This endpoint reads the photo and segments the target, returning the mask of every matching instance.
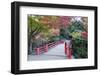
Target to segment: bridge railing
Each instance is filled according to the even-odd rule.
[[[42,52],[46,52],[50,49],[48,48],[52,48],[60,44],[64,43],[64,41],[63,40],[59,40],[61,41],[52,42],[39,47],[35,48],[35,51],[37,55],[41,54]]]
[[[39,47],[35,48],[36,54],[38,55],[45,52],[48,52],[49,49],[55,47],[60,44],[64,43],[64,47],[65,45],[64,50],[66,55],[68,59],[72,59],[72,48],[69,46],[70,45],[65,42],[61,40],[61,41],[52,42]]]

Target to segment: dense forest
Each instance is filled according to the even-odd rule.
[[[61,40],[65,41],[66,40],[72,40],[72,47],[73,51],[72,53],[75,58],[87,58],[88,56],[87,44],[88,42],[88,19],[87,17],[75,16],[53,16],[39,15],[35,15],[29,14],[28,17],[28,52],[29,56],[31,54],[35,55],[35,48],[42,46],[44,46],[44,45],[52,42],[56,42]]]

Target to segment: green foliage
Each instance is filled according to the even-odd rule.
[[[70,38],[69,35],[69,30],[67,30],[66,26],[65,28],[61,28],[60,31],[60,38],[63,39],[69,39]]]
[[[68,29],[66,29],[70,32],[68,33],[77,32],[86,31],[84,28],[82,23],[77,21],[76,22],[72,22],[72,23]]]
[[[86,31],[84,28],[82,23],[77,21],[76,22],[72,22],[72,23],[68,29],[67,29],[69,36],[72,36],[72,43],[73,53],[76,58],[87,58],[88,54],[87,56],[88,52],[87,47],[87,40],[82,37],[81,32]]]
[[[61,38],[66,39],[70,39],[72,35],[73,39],[75,37],[80,37],[80,32],[85,31],[85,30],[82,23],[77,21],[76,22],[72,22],[69,26],[70,27],[65,27],[60,29],[60,34]]]
[[[34,36],[40,33],[41,32],[48,32],[48,28],[42,24],[38,22],[38,17],[34,17],[30,16],[28,18],[28,23],[29,35]]]
[[[44,32],[48,33],[49,32],[49,28],[44,25],[43,24],[39,22],[40,18],[40,16],[34,16],[36,17],[30,16],[28,16],[28,44],[29,50],[33,50],[31,49],[34,47],[36,47],[42,44],[42,40],[34,40],[35,36],[41,33],[46,33]],[[29,52],[31,51],[27,51]],[[32,46],[31,47],[31,45],[32,45]]]
[[[69,34],[74,38],[80,38],[81,36],[80,32],[73,32]]]
[[[48,40],[48,42],[54,42],[60,40],[60,37],[58,36],[50,36]]]
[[[87,40],[86,40],[82,38],[74,38],[72,42],[72,46],[73,50],[75,56],[76,53],[78,55],[75,57],[80,58],[87,58],[88,54],[87,56],[88,52],[87,47]]]

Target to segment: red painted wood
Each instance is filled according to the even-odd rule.
[[[72,57],[72,49],[70,49],[70,48],[67,44],[66,42],[65,44],[65,53],[68,59],[71,59]]]
[[[48,52],[48,44],[46,44],[45,47],[45,52]]]
[[[36,54],[39,55],[40,49],[38,48],[36,48]]]
[[[45,51],[45,52],[48,52],[48,49],[57,46],[57,45],[64,43],[64,41],[57,41],[57,42],[52,42],[52,43],[49,43],[43,46],[40,46],[40,47],[36,48],[36,54],[39,55],[41,51]],[[67,51],[67,49],[65,50],[65,55]],[[65,44],[65,45],[67,45]],[[67,48],[67,47],[65,46]]]
[[[64,48],[65,50],[64,49],[66,56],[67,54],[67,43],[66,42]]]

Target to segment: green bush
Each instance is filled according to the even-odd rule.
[[[72,42],[73,53],[76,58],[87,58],[88,56],[87,41],[88,40],[82,39],[84,38],[79,39],[75,38],[77,39],[73,39]]]
[[[72,22],[72,23],[68,29],[67,29],[69,36],[72,36],[72,44],[73,54],[75,58],[87,58],[88,56],[88,50],[87,43],[87,39],[84,39],[81,34],[82,32],[86,31],[84,28],[82,23],[77,21],[76,22]]]

